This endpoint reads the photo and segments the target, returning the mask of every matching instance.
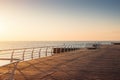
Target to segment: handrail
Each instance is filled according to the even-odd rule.
[[[51,47],[53,46],[44,46],[40,47],[32,47],[26,48],[22,48],[10,49],[6,49],[0,50],[0,51],[4,51],[17,50],[27,49],[38,48],[43,48],[47,47]],[[58,45],[60,46],[64,46],[62,45]],[[54,47],[58,47],[58,46],[54,46]]]
[[[11,60],[11,58],[0,58],[0,60]],[[14,58],[13,60],[18,61],[16,60],[20,60],[21,59]]]
[[[10,63],[13,62],[14,57],[15,58],[20,58],[20,60],[25,61],[23,60],[28,60],[29,59],[30,60],[36,58],[36,57],[39,58],[44,54],[45,57],[50,56],[48,54],[49,52],[52,56],[54,52],[56,53],[57,52],[54,48],[60,48],[59,52],[63,52],[70,51],[70,47],[72,50],[76,50],[78,47],[79,49],[81,44],[74,44],[70,43],[72,44],[65,44],[54,46],[46,46],[36,47],[24,48],[10,49],[0,50],[0,58],[9,58],[7,56],[9,56],[10,59],[11,57]],[[92,45],[97,43],[91,43],[87,42],[89,43],[85,45],[89,45],[94,46]],[[4,56],[4,55],[8,55],[6,56]],[[6,52],[9,51],[11,52]],[[54,49],[54,51],[52,50]],[[3,53],[5,54],[2,54]]]

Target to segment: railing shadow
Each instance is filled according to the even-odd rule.
[[[37,77],[35,76],[39,76],[42,75],[40,79],[39,77],[40,80],[45,78],[49,76],[50,77],[54,80],[58,80],[54,78],[55,77],[51,75],[53,74],[59,70],[68,75],[70,79],[71,74],[70,76],[69,72],[65,72],[64,70],[60,70],[59,67],[63,65],[66,65],[67,63],[71,63],[70,62],[75,60],[79,58],[77,57],[72,59],[71,59],[64,62],[58,63],[58,60],[57,58],[51,59],[47,59],[46,61],[42,61],[39,59],[36,61],[38,62],[32,63],[28,61],[25,62],[25,64],[29,64],[29,65],[23,68],[19,69],[19,72],[23,72],[21,74],[23,75],[25,80],[33,80]],[[37,71],[38,73],[32,76],[26,77],[28,76],[24,74],[24,70],[28,68],[28,69],[31,68],[31,67]],[[48,69],[46,71],[45,68],[38,67],[42,64],[43,67],[43,65],[51,68]],[[54,62],[58,64],[56,64],[52,65],[51,63],[50,65],[50,62]],[[74,54],[71,54],[67,56],[71,56]],[[60,57],[65,57],[65,55],[64,55]],[[51,61],[48,63],[46,62]]]

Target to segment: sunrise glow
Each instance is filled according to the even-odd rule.
[[[89,2],[83,1],[82,0],[77,2],[77,0],[73,2],[66,0],[66,2],[62,1],[63,0],[57,1],[58,0],[54,1],[53,0],[46,2],[42,0],[38,1],[33,1],[35,2],[27,1],[1,1],[0,6],[0,41],[46,41],[53,40],[51,41],[62,40],[60,41],[69,40],[78,40],[76,41],[85,40],[111,40],[120,40],[120,15],[119,4],[116,2],[112,3],[111,0],[109,1],[101,2],[103,1],[98,2],[94,1]]]

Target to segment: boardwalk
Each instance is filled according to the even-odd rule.
[[[118,45],[114,46],[112,46],[104,47],[99,49],[93,50],[79,50],[75,52],[74,51],[72,52],[57,54],[51,57],[44,58],[28,61],[19,63],[17,69],[16,73],[15,74],[15,80],[120,80],[120,46]],[[4,71],[9,67],[10,69],[11,65],[2,69]]]

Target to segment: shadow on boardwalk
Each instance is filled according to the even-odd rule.
[[[19,63],[17,69],[15,76],[15,79],[18,80],[120,80],[120,46],[108,46],[110,47],[105,47],[100,49],[92,50],[79,50],[75,52],[73,52],[57,54],[55,56],[44,58],[28,61]]]

